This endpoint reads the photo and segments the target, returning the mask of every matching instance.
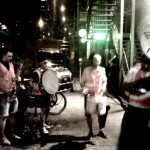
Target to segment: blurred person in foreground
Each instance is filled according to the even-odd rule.
[[[41,126],[41,130],[40,130],[43,134],[47,134],[49,133],[48,129],[49,129],[52,127],[46,124],[46,120],[48,116],[50,109],[50,95],[48,93],[47,94],[43,88],[41,81],[42,72],[43,72],[47,69],[48,69],[50,63],[49,62],[46,58],[44,61],[40,62],[40,64],[41,68],[38,68],[34,70],[32,79],[31,79],[29,83],[32,88],[32,93],[35,97],[35,107],[41,108],[40,121],[41,125],[39,126]]]
[[[150,149],[150,59],[148,58],[143,54],[142,53],[141,59],[141,63],[137,64],[131,68],[127,74],[124,79],[123,85],[122,86],[126,96],[128,97],[128,106],[125,112],[123,117],[120,135],[118,143],[118,149],[120,150],[141,149],[145,150]]]
[[[0,142],[4,145],[11,145],[11,142],[7,139],[5,135],[6,128],[6,122],[8,117],[10,117],[10,136],[14,139],[21,139],[21,137],[15,134],[15,130],[16,114],[18,111],[18,100],[16,96],[15,95],[15,84],[17,76],[16,76],[13,63],[12,62],[13,52],[10,50],[12,49],[3,49],[2,54],[2,58],[0,61]]]
[[[87,139],[91,139],[93,136],[92,119],[92,115],[96,113],[98,117],[99,129],[99,136],[103,137],[103,138],[107,139],[108,137],[104,131],[104,129],[108,112],[109,108],[106,110],[107,101],[107,97],[103,95],[106,91],[107,81],[107,79],[105,70],[106,69],[100,66],[101,62],[101,55],[97,54],[94,54],[93,57],[92,61],[92,65],[85,68],[84,69],[82,76],[81,83],[82,88],[83,86],[83,92],[85,95],[85,114],[89,131],[88,136],[87,134]]]

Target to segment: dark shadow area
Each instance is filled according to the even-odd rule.
[[[20,140],[15,140],[11,139],[12,146],[17,147],[15,148],[19,147],[25,149],[29,147],[34,144],[40,144],[41,148],[49,143],[58,143],[58,145],[56,145],[50,149],[56,149],[60,147],[60,149],[68,150],[74,148],[77,150],[83,149],[87,146],[85,145],[88,144],[94,145],[93,143],[88,141],[86,137],[87,136],[76,137],[78,136],[68,135],[58,135],[42,134],[39,129],[40,125],[39,121],[37,121],[25,119],[24,122],[24,127],[20,129],[18,129],[19,131],[18,130],[19,135],[23,138]],[[8,132],[8,136],[9,138],[9,134]]]
[[[126,97],[124,93],[121,89],[119,90],[117,90],[110,85],[109,86],[107,89],[109,94],[105,94],[109,97],[112,98],[116,98],[118,100],[118,104],[125,110],[126,110],[128,103],[127,101],[129,101],[127,99],[129,98],[127,97]]]
[[[22,139],[20,140],[13,140],[11,141],[12,145],[12,146],[19,147],[23,148],[24,147],[32,145],[38,143],[40,143],[41,135],[41,134],[39,130],[40,123],[36,121],[32,120],[26,120],[25,117],[23,122],[23,124],[21,119],[20,121],[20,125],[17,129],[17,132],[19,136],[21,136]]]
[[[52,146],[49,150],[82,150],[86,149],[86,146],[87,144],[94,145],[91,141],[81,142],[75,142],[70,141],[63,143],[59,143],[56,145]]]
[[[123,109],[118,109],[120,110],[115,110],[110,112],[109,114],[119,113],[125,110]]]
[[[70,135],[42,135],[41,138],[40,143],[41,141],[41,147],[45,146],[47,143],[53,143],[57,142],[60,143],[64,142],[69,143],[73,141],[86,141],[87,140],[86,136],[78,137]],[[77,143],[75,142],[73,142],[73,143]]]

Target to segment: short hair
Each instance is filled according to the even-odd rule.
[[[13,53],[12,49],[8,48],[3,48],[1,52],[3,56],[4,55],[5,55],[9,52]]]
[[[96,54],[93,56],[93,60],[95,58],[101,61],[102,58],[100,54]]]

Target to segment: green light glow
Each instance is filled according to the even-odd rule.
[[[85,38],[81,38],[81,43],[85,43],[86,41],[86,39]]]
[[[106,33],[94,33],[93,38],[96,40],[102,40],[106,39]]]

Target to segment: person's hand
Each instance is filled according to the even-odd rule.
[[[146,78],[150,78],[150,72],[147,72],[145,75]]]
[[[146,89],[148,92],[150,89],[150,85],[149,87],[150,83],[150,78],[144,78],[140,80],[139,79],[137,86],[138,88],[142,89]]]
[[[87,87],[83,87],[83,94],[88,94],[88,88]]]
[[[19,82],[21,81],[21,77],[20,76],[16,78],[16,81]]]
[[[3,88],[2,90],[4,93],[8,93],[8,95],[11,91],[12,90]]]
[[[37,91],[39,90],[39,85],[38,84],[34,84],[33,89]]]

